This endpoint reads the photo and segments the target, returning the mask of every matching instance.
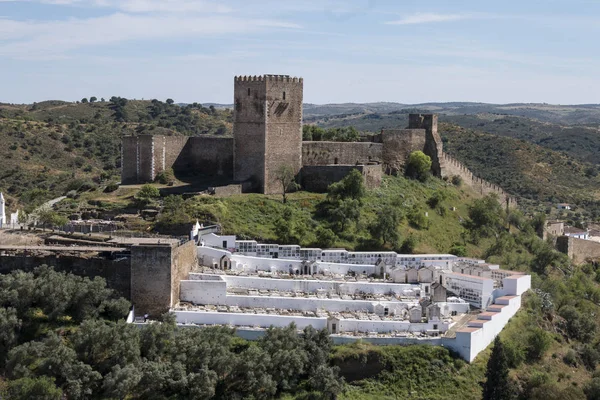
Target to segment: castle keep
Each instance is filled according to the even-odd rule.
[[[239,183],[244,190],[268,194],[280,193],[282,187],[277,181],[277,171],[284,166],[291,168],[306,191],[325,191],[328,185],[340,180],[352,170],[357,168],[363,175],[368,187],[377,187],[381,181],[382,174],[395,174],[402,171],[411,152],[422,151],[432,159],[432,173],[439,177],[458,175],[467,183],[483,194],[493,192],[499,195],[501,202],[512,201],[501,189],[474,176],[464,167],[444,153],[441,139],[438,133],[438,120],[435,114],[410,114],[408,129],[385,129],[370,142],[319,142],[302,141],[303,79],[284,75],[234,77],[234,138],[203,136],[194,137],[141,135],[124,137],[122,145],[122,184],[152,182],[159,173],[172,168],[176,173],[199,175],[218,186],[224,183]]]

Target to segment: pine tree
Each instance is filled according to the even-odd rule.
[[[486,376],[486,381],[483,385],[483,400],[511,400],[515,398],[514,393],[514,388],[508,374],[509,372],[507,356],[500,338],[497,336],[494,341],[494,346],[489,360],[487,365]]]

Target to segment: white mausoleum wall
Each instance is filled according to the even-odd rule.
[[[288,327],[293,321],[299,329],[303,329],[311,324],[316,329],[323,329],[327,327],[327,318],[323,317],[307,317],[287,316],[264,314],[223,313],[215,312],[189,311],[174,311],[175,316],[178,323],[191,324],[223,325],[242,326],[246,326],[255,327],[253,326],[267,327],[271,326],[278,327]]]

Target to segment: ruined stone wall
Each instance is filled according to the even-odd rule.
[[[192,269],[197,265],[198,261],[196,250],[196,245],[194,241],[189,241],[184,244],[173,249],[171,269],[171,300],[170,307],[171,307],[178,303],[180,298],[180,280],[187,280]]]
[[[589,261],[600,261],[600,243],[588,240],[580,239],[568,236],[561,236],[557,238],[556,245],[557,249],[567,255],[576,265],[583,264]]]
[[[460,176],[465,184],[473,188],[473,190],[482,195],[487,195],[493,193],[497,195],[502,205],[508,205],[510,208],[517,206],[516,199],[508,194],[499,186],[477,177],[466,167],[458,161],[447,154],[442,152],[441,162],[442,170],[442,177],[446,177],[450,179],[454,176]]]
[[[383,143],[382,158],[384,169],[387,174],[396,174],[404,170],[407,161],[411,153],[415,151],[424,151],[426,143],[426,131],[423,129],[386,129],[381,131],[381,138]]]
[[[138,182],[145,182],[154,181],[155,175],[154,136],[148,135],[140,135],[138,138],[138,155],[137,157],[139,166],[138,171]]]
[[[178,159],[184,154],[185,154],[185,150],[188,146],[191,139],[190,137],[182,136],[160,136],[164,144],[161,155],[160,170],[159,172],[173,168],[175,171],[175,165]]]
[[[150,314],[156,318],[168,310],[171,304],[171,267],[173,248],[169,245],[136,245],[131,247],[131,299],[136,311],[136,315]]]
[[[360,171],[365,181],[365,185],[369,190],[380,186],[382,178],[383,172],[381,165],[324,165],[322,166],[303,166],[301,173],[301,184],[303,189],[312,192],[326,192],[330,184],[340,181],[353,170],[356,169]]]
[[[426,138],[424,150],[424,153],[431,157],[432,163],[432,172],[435,176],[440,177],[442,176],[441,168],[441,156],[443,152],[443,144],[441,138],[438,133],[438,116],[435,114],[409,114],[409,129],[424,129],[426,133]]]
[[[361,142],[337,142],[307,141],[302,143],[302,161],[304,166],[335,165],[347,165],[366,164],[370,162],[382,162],[382,156],[383,146],[381,143]]]
[[[65,272],[84,277],[88,277],[92,279],[97,276],[101,277],[105,279],[109,288],[114,289],[120,296],[130,299],[130,285],[131,279],[129,258],[122,258],[115,260],[101,257],[85,258],[75,256],[55,255],[36,256],[18,255],[2,255],[0,258],[0,274],[6,274],[18,269],[25,271],[33,271],[33,269],[44,264],[52,267],[57,271]]]

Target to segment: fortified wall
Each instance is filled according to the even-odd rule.
[[[568,236],[558,236],[556,243],[556,248],[561,252],[568,255],[569,259],[571,259],[573,263],[579,265],[591,261],[600,261],[600,243],[589,240],[581,239]]]
[[[178,136],[140,135],[122,137],[122,184],[131,184],[153,181],[159,173],[172,168],[175,172],[185,175],[204,175],[208,177],[231,178],[233,173],[233,137],[220,137],[202,136],[194,137]]]
[[[463,183],[473,188],[478,193],[482,195],[496,194],[501,204],[505,205],[511,208],[516,206],[516,199],[508,194],[500,187],[487,181],[475,176],[468,168],[458,161],[447,154],[448,153],[441,152],[440,162],[441,170],[441,177],[447,177],[458,176],[462,178]]]
[[[150,182],[161,172],[170,168],[181,175],[200,175],[210,180],[214,178],[215,186],[224,183],[242,185],[243,191],[252,191],[267,194],[278,194],[281,189],[277,179],[278,171],[284,167],[290,167],[306,190],[324,191],[329,184],[339,181],[356,166],[363,166],[360,170],[369,178],[368,185],[379,185],[381,173],[397,174],[402,172],[411,152],[422,151],[432,159],[432,173],[438,177],[461,176],[464,182],[481,194],[496,193],[504,205],[515,206],[514,200],[499,187],[474,176],[467,168],[443,152],[443,145],[438,132],[438,119],[436,114],[410,114],[408,129],[385,129],[370,142],[302,142],[302,129],[303,79],[282,75],[264,75],[260,76],[235,76],[234,81],[234,138],[214,137],[173,137],[144,135],[124,137],[122,147],[122,182],[126,184]],[[374,172],[377,167],[382,172]]]
[[[158,239],[128,238],[118,242],[122,247],[107,246],[106,242],[91,242],[82,246],[0,246],[0,274],[7,274],[14,270],[33,271],[36,267],[45,264],[57,270],[88,278],[103,277],[106,281],[108,287],[115,290],[120,296],[130,299],[138,315],[149,314],[155,318],[166,312],[179,300],[180,281],[186,279],[191,271],[197,264],[196,245],[192,240],[182,244],[176,239]]]

